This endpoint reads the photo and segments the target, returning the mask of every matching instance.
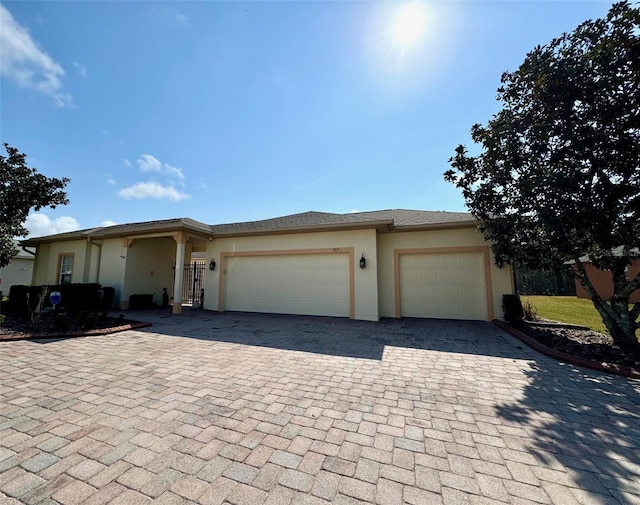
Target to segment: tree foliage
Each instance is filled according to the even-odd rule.
[[[556,268],[568,261],[575,261],[574,273],[592,298],[614,340],[621,345],[638,347],[635,330],[639,328],[640,303],[628,310],[629,295],[640,286],[640,277],[626,279],[625,268],[639,255],[640,241],[640,10],[625,1],[613,5],[604,19],[589,20],[545,45],[534,48],[516,71],[503,73],[497,97],[503,108],[484,125],[476,124],[471,129],[472,140],[481,146],[480,153],[472,157],[463,145],[458,146],[450,162],[452,168],[445,173],[445,179],[461,188],[468,207],[480,223],[480,229],[491,243],[497,264],[516,263],[532,268]],[[615,295],[609,300],[602,300],[593,287],[579,259],[586,254],[597,268],[612,271]]]
[[[15,237],[26,236],[28,232],[24,225],[29,213],[32,209],[37,211],[44,207],[54,208],[58,205],[68,204],[67,194],[63,191],[70,179],[49,178],[37,172],[36,168],[29,168],[26,164],[26,155],[21,153],[15,148],[3,143],[7,156],[0,155],[0,267],[6,266],[17,252],[13,241]]]

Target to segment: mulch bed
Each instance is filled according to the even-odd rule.
[[[543,353],[561,361],[634,378],[640,378],[640,354],[624,350],[613,344],[613,340],[610,336],[590,330],[558,326],[540,326],[535,323],[531,324],[525,323],[523,327],[517,329],[501,321],[493,322],[526,344]]]
[[[68,327],[62,331],[56,328],[51,313],[41,315],[39,329],[35,332],[29,319],[15,317],[11,314],[7,314],[7,319],[0,326],[0,342],[5,341],[40,339],[50,339],[105,335],[133,329],[137,329],[151,326],[151,323],[140,322],[114,317],[97,318],[93,323],[90,328],[78,318],[70,315],[68,317]]]

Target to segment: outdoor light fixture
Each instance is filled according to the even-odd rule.
[[[216,266],[216,263],[214,259],[211,259],[210,263],[209,264],[209,269],[210,271],[214,271]]]
[[[364,269],[366,265],[366,260],[364,256],[364,254],[362,254],[362,256],[359,262],[359,265],[361,269]]]

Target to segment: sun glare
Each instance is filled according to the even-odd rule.
[[[418,41],[424,33],[426,25],[427,19],[426,13],[424,7],[419,3],[411,3],[411,4],[403,6],[397,16],[393,27],[394,37],[397,43],[404,49]]]

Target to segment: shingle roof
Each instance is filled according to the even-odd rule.
[[[186,228],[206,234],[210,234],[210,226],[195,220],[188,218],[175,218],[172,219],[123,224],[104,227],[98,227],[33,238],[22,242],[23,246],[37,243],[68,240],[85,239],[88,237],[95,238],[103,238],[111,236],[122,236],[156,230],[166,230]]]
[[[360,216],[371,217],[377,219],[392,219],[394,222],[394,227],[415,226],[446,224],[469,222],[475,222],[474,218],[470,213],[435,211],[409,210],[404,209],[391,209],[378,211],[362,212],[351,214]]]
[[[423,226],[468,223],[474,222],[473,216],[468,213],[398,209],[390,209],[381,211],[359,212],[342,214],[318,212],[312,211],[275,218],[257,221],[213,225],[210,227],[213,234],[222,234],[260,232],[282,229],[294,229],[317,228],[344,225],[374,225],[385,226],[390,229],[401,227],[418,227]]]
[[[263,220],[246,222],[212,225],[210,228],[213,234],[225,234],[237,232],[264,231],[271,230],[304,228],[343,225],[368,223],[368,225],[381,220],[374,217],[364,216],[357,214],[341,214],[310,211],[301,213]]]
[[[123,224],[75,231],[31,239],[22,242],[23,244],[34,245],[45,242],[91,238],[122,237],[138,233],[184,229],[192,230],[210,236],[220,236],[258,234],[277,232],[299,232],[328,229],[345,228],[374,228],[384,231],[390,231],[394,229],[442,226],[461,226],[472,225],[475,221],[472,215],[468,213],[398,209],[349,213],[342,214],[311,211],[263,220],[223,224],[210,225],[188,218],[182,218]]]

